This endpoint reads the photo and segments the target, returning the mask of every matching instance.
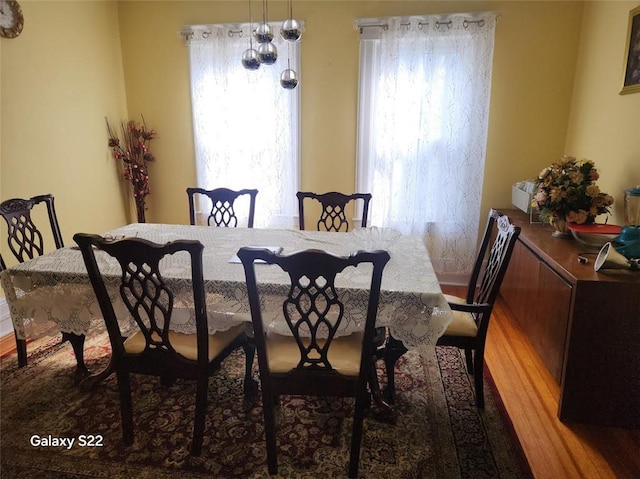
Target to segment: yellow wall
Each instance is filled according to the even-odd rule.
[[[636,0],[632,2],[595,2],[586,4],[575,81],[566,150],[574,152],[577,157],[593,159],[601,172],[600,188],[615,197],[613,223],[623,224],[623,190],[640,184],[640,93],[619,95],[622,86],[624,65],[626,60],[625,47],[629,11],[640,5]]]
[[[381,16],[493,10],[501,14],[496,33],[493,87],[482,215],[490,207],[510,206],[510,184],[535,175],[543,166],[563,153],[583,6],[581,2],[513,2],[295,1],[294,16],[305,21],[306,31],[302,40],[302,164],[301,189],[321,191],[337,190],[354,191],[355,165],[359,37],[354,25],[355,18]],[[152,192],[148,217],[151,221],[188,222],[185,188],[195,183],[188,76],[188,51],[176,34],[181,24],[240,22],[249,20],[247,2],[127,2],[120,3],[120,23],[129,114],[134,116],[141,112],[160,134],[153,147],[158,159],[151,172]],[[286,2],[269,1],[269,20],[279,20],[286,16]]]
[[[1,134],[0,191],[3,199],[49,193],[54,194],[60,224],[66,244],[72,244],[72,236],[77,231],[100,232],[126,223],[124,200],[117,171],[106,147],[104,116],[119,118],[124,115],[126,104],[117,17],[117,4],[113,2],[51,2],[20,1],[25,20],[23,33],[15,39],[1,39]],[[9,265],[14,262],[3,238],[1,245],[3,256]],[[51,249],[54,245],[50,240],[47,244]],[[43,228],[49,224],[45,218]],[[7,231],[3,224],[0,231]]]
[[[16,40],[1,39],[1,123],[0,190],[2,199],[51,191],[55,196],[66,243],[76,231],[103,232],[133,219],[116,167],[106,146],[105,115],[113,121],[144,115],[148,124],[160,133],[151,146],[159,160],[152,166],[148,221],[187,223],[188,212],[185,188],[195,183],[188,72],[188,51],[177,34],[180,25],[248,21],[247,1],[91,1],[22,1],[26,29]],[[540,169],[564,153],[591,157],[602,171],[601,187],[618,198],[631,182],[632,168],[637,176],[638,135],[631,129],[638,124],[640,94],[618,96],[628,12],[637,2],[442,1],[299,1],[294,1],[294,16],[304,20],[307,28],[302,40],[302,189],[351,191],[355,182],[355,163],[358,67],[358,34],[353,21],[360,17],[494,10],[501,16],[496,32],[489,133],[482,209],[510,206],[510,185],[518,180],[534,177]],[[269,0],[270,21],[285,18],[286,2]]]

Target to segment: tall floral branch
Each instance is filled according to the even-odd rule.
[[[138,222],[145,222],[146,198],[151,192],[150,188],[147,163],[157,160],[150,150],[150,143],[157,135],[156,131],[148,128],[143,116],[141,123],[131,120],[126,122],[122,121],[120,125],[121,129],[121,139],[105,117],[108,134],[108,145],[112,152],[113,157],[121,163],[124,179],[130,182],[137,212]]]

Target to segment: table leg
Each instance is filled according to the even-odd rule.
[[[383,354],[383,358],[387,374],[387,385],[384,389],[382,395],[385,401],[390,404],[393,404],[395,399],[395,365],[397,361],[403,354],[407,352],[407,349],[401,341],[393,337],[389,334]]]
[[[17,333],[14,328],[14,333],[16,342],[16,346],[18,358],[18,363],[19,367],[23,367],[27,365],[27,355],[26,340],[18,338]]]
[[[62,332],[62,342],[69,341],[73,349],[76,359],[77,365],[74,380],[76,384],[80,384],[84,379],[90,375],[90,372],[84,362],[84,349],[85,335],[79,335],[72,333]]]
[[[386,401],[380,389],[377,377],[377,371],[375,361],[375,357],[371,364],[369,383],[370,390],[373,401],[377,407],[379,416],[394,422],[395,420],[394,412],[389,402]]]

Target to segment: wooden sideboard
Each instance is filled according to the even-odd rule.
[[[518,210],[502,210],[521,230],[500,294],[514,314],[519,324],[560,386],[558,413],[560,420],[638,428],[640,424],[640,271],[614,270],[595,272],[593,267],[598,249],[586,248],[573,239],[559,239],[551,236],[552,230],[549,225],[530,224],[528,215]],[[588,265],[580,264],[577,259],[579,253],[587,253]]]

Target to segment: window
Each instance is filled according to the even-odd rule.
[[[372,193],[371,220],[373,225],[390,227],[423,237],[437,272],[442,275],[467,274],[472,267],[476,252],[486,145],[495,14],[476,15],[472,18],[464,15],[360,20],[361,34],[357,172],[358,190]]]
[[[299,123],[300,85],[292,91],[280,87],[279,78],[289,61],[300,77],[299,43],[286,42],[275,34],[273,42],[278,50],[278,61],[272,65],[262,65],[255,71],[246,70],[241,63],[242,52],[249,47],[250,24],[242,25],[216,25],[194,26],[183,32],[189,43],[192,109],[198,187],[210,189],[224,186],[233,189],[255,188],[259,190],[256,205],[255,226],[292,226],[297,212],[296,192],[299,184]],[[272,24],[274,31],[278,33],[280,25]]]

